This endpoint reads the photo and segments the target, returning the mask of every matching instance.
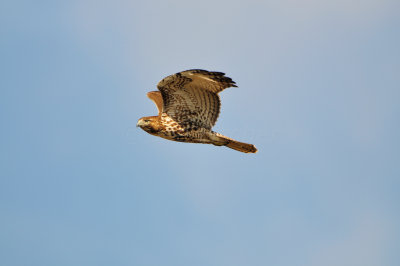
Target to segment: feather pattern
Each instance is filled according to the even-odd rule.
[[[184,127],[190,126],[199,127],[210,129],[215,125],[220,112],[220,99],[218,93],[229,87],[237,87],[234,81],[221,72],[210,72],[205,70],[195,69],[181,72],[167,77],[160,81],[157,86],[161,93],[164,101],[163,111],[169,115]]]
[[[139,120],[137,125],[150,134],[171,140],[182,142],[201,143],[212,144],[218,146],[226,146],[232,149],[247,153],[255,153],[257,150],[254,145],[240,142],[222,135],[211,130],[218,118],[221,105],[218,93],[227,88],[232,87],[237,87],[234,81],[221,72],[214,72],[198,69],[192,69],[168,76],[159,82],[157,86],[159,91],[148,92],[147,96],[156,104],[158,111],[158,116],[144,117]]]

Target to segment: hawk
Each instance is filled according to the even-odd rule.
[[[214,72],[198,69],[192,69],[171,75],[163,79],[158,83],[157,87],[159,91],[151,91],[146,94],[156,105],[158,110],[158,116],[143,117],[138,120],[137,125],[149,134],[170,140],[182,142],[212,144],[218,146],[225,146],[238,151],[246,153],[254,153],[258,151],[254,145],[240,142],[222,135],[211,130],[215,124],[220,112],[220,98],[218,93],[227,88],[232,87],[237,87],[234,81],[221,72]]]

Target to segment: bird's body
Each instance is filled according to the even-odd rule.
[[[257,150],[254,145],[240,142],[224,136],[211,130],[217,119],[220,111],[220,101],[218,93],[224,89],[230,87],[236,87],[235,82],[220,72],[211,72],[204,70],[195,69],[181,72],[167,77],[158,83],[158,91],[149,92],[147,95],[156,105],[159,112],[158,116],[143,117],[139,120],[137,125],[150,134],[170,140],[183,142],[213,144],[219,146],[226,146],[239,151],[249,153],[255,153]]]

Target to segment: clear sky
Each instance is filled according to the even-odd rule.
[[[319,1],[315,0],[227,1],[129,1],[125,0],[17,1],[0,2],[0,264],[7,266],[101,265],[176,266],[265,266],[395,266],[400,265],[400,5],[399,0]],[[222,91],[222,112],[214,129],[227,136],[257,145],[258,154],[243,154],[227,148],[208,145],[178,143],[154,137],[135,127],[138,118],[157,114],[155,106],[146,96],[163,77],[192,67],[225,72],[239,87]]]

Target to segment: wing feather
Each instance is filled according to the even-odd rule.
[[[152,91],[147,93],[147,97],[151,99],[155,104],[158,110],[158,115],[161,115],[163,108],[163,99],[161,94],[160,91]]]
[[[210,129],[215,124],[220,112],[220,100],[218,93],[229,87],[237,87],[234,81],[221,72],[211,72],[204,70],[194,69],[177,73],[169,76],[160,81],[157,86],[162,95],[163,103],[163,109],[161,109],[188,130],[195,129],[199,127]]]

